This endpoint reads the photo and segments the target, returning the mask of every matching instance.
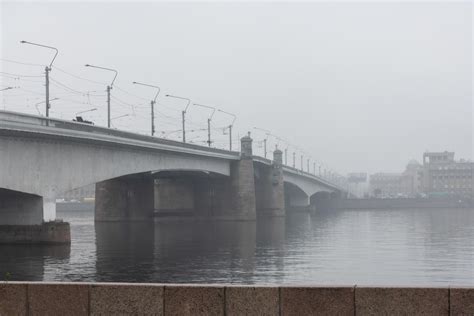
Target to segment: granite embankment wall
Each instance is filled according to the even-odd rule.
[[[449,287],[437,288],[371,287],[347,286],[336,287],[260,286],[189,285],[179,284],[170,285],[154,284],[86,283],[0,282],[0,315],[95,315],[99,314],[174,315],[474,315],[474,288]]]
[[[455,199],[434,199],[412,198],[399,198],[395,199],[338,199],[323,201],[322,202],[325,208],[332,209],[406,209],[429,208],[471,208],[474,206],[472,201]]]

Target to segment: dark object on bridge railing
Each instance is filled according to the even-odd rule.
[[[74,118],[73,121],[82,123],[87,124],[93,125],[95,124],[91,121],[84,120],[81,116],[76,116],[75,120]]]

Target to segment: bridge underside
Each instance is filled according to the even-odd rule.
[[[141,174],[121,177],[101,182],[96,185],[96,194],[95,221],[141,221],[153,218],[164,219],[209,219],[232,220],[255,220],[255,199],[253,181],[250,181],[253,176],[252,160],[242,160],[231,163],[230,177],[210,172],[188,171],[180,170]]]

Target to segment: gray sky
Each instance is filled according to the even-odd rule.
[[[43,77],[17,77],[23,75],[42,76],[43,67],[18,64],[10,61],[46,65],[52,57],[52,51],[18,43],[23,40],[54,46],[61,50],[53,66],[51,96],[60,98],[52,103],[52,116],[70,119],[76,112],[97,107],[97,111],[83,114],[100,125],[105,125],[105,86],[113,77],[112,73],[83,67],[87,63],[118,69],[119,73],[113,93],[112,116],[130,115],[113,121],[114,127],[149,133],[149,101],[155,90],[132,85],[136,81],[157,85],[162,88],[158,103],[157,130],[167,137],[177,139],[180,126],[180,112],[186,102],[165,98],[164,94],[175,94],[237,114],[235,138],[251,129],[256,153],[262,153],[259,143],[264,133],[253,130],[253,126],[267,129],[302,148],[318,161],[342,173],[354,171],[401,171],[409,159],[421,160],[423,151],[456,151],[456,158],[473,158],[472,51],[472,7],[471,3],[325,3],[321,2],[289,3],[171,3],[159,2],[135,3],[58,3],[48,2],[26,3],[2,2],[1,7],[1,44],[2,72],[16,75],[1,74],[1,87],[13,85],[22,88],[0,93],[1,106],[6,109],[38,113],[34,104],[44,100]],[[188,116],[190,130],[205,129],[208,112],[204,108],[191,107]],[[232,119],[218,112],[213,121],[216,146],[228,146],[222,129]],[[206,131],[190,131],[187,139],[205,145]],[[73,77],[69,74],[103,83],[99,84]],[[43,103],[37,107],[43,111]]]

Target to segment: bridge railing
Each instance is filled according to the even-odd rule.
[[[316,180],[328,186],[333,187],[342,191],[345,191],[346,189],[342,187],[339,183],[336,183],[326,178],[306,171],[286,165],[283,164],[283,170],[289,172],[311,178]],[[253,160],[267,165],[271,165],[272,164],[272,160],[263,157],[257,156],[253,156]]]
[[[193,144],[186,143],[136,133],[103,127],[90,124],[53,118],[47,118],[42,116],[6,111],[0,111],[0,127],[5,127],[2,123],[10,123],[9,126],[17,125],[42,127],[46,130],[51,129],[61,129],[65,130],[83,132],[101,135],[113,136],[123,138],[149,142],[159,144],[199,150],[230,155],[240,157],[240,152],[231,151]]]

